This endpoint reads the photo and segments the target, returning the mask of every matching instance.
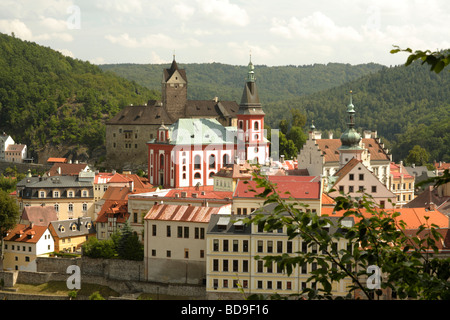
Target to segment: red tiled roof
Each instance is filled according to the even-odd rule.
[[[48,226],[39,226],[33,225],[31,228],[29,224],[17,224],[13,229],[9,231],[7,236],[3,239],[6,241],[11,241],[29,243],[37,243],[46,230]],[[30,235],[34,236],[31,238],[28,236]]]
[[[288,199],[286,198],[292,197],[296,199],[319,199],[320,195],[320,178],[313,176],[268,176],[269,181],[276,184],[276,188],[281,198]],[[253,179],[249,181],[238,181],[233,197],[234,198],[253,198],[258,194],[263,192],[264,188],[260,187],[256,188],[257,184]],[[250,188],[256,191],[256,193],[249,190]]]
[[[43,226],[47,227],[51,221],[55,221],[59,219],[57,217],[57,213],[53,206],[25,206],[22,213],[21,220],[26,220],[32,223],[37,226]]]
[[[62,163],[68,162],[67,161],[67,159],[65,158],[60,158],[50,157],[52,158],[48,158],[47,162]]]
[[[128,212],[128,200],[106,200],[97,216],[96,222],[107,222],[108,216],[113,215],[115,216],[117,223],[124,223],[127,221],[130,214]]]
[[[395,178],[399,178],[403,176],[403,178],[413,178],[404,167],[402,164],[396,164],[392,162],[390,164],[390,174]]]
[[[50,176],[71,175],[77,175],[84,169],[89,165],[85,164],[65,163],[55,163],[46,173]],[[61,173],[58,172],[60,171]]]
[[[431,211],[425,208],[398,208],[394,209],[383,209],[387,213],[399,212],[400,214],[396,219],[396,221],[404,221],[407,229],[418,229],[420,225],[425,224],[429,225],[434,224],[441,228],[449,228],[449,217],[437,210]],[[342,216],[347,210],[343,210],[336,212],[334,210],[334,208],[330,207],[323,207],[321,211],[321,215],[336,216]],[[367,218],[371,217],[373,215],[364,209],[361,209],[362,214]],[[376,209],[381,211],[382,209]],[[425,218],[428,217],[428,220]]]
[[[174,221],[193,222],[208,223],[210,219],[211,214],[216,214],[222,209],[219,207],[187,206],[183,205],[168,205],[160,204],[158,205],[154,205],[147,214],[144,219],[147,220],[167,220]]]
[[[323,153],[325,158],[325,162],[339,162],[339,153],[338,149],[341,145],[341,139],[315,139],[316,142],[319,148]],[[367,149],[370,154],[370,160],[390,160],[383,149],[377,141],[373,138],[363,138],[362,142]]]
[[[186,191],[182,189],[172,189],[164,196],[168,198],[172,198],[176,197],[176,194],[181,195],[181,192],[186,192],[186,198],[190,198],[209,199],[213,199],[222,200],[227,198],[231,199],[233,195],[233,191],[215,191],[211,190],[211,191],[187,190]],[[195,196],[193,195],[196,194]]]

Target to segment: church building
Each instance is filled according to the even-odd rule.
[[[171,125],[181,118],[206,119],[214,119],[224,126],[236,126],[236,117],[239,107],[235,101],[221,101],[216,97],[206,100],[188,100],[188,82],[186,70],[179,68],[174,56],[171,66],[163,71],[161,85],[161,100],[152,100],[142,105],[130,105],[125,107],[106,123],[106,156],[108,165],[116,169],[146,168],[147,164],[147,142],[156,138],[157,131],[161,124]]]
[[[155,138],[148,142],[148,170],[149,182],[154,185],[160,185],[167,188],[214,185],[213,177],[222,167],[236,162],[249,160],[255,163],[265,163],[269,157],[269,142],[264,135],[264,113],[260,102],[255,80],[253,63],[249,62],[248,69],[248,75],[239,107],[236,114],[237,126],[220,123],[217,119],[182,117],[168,127],[165,122],[160,124]]]
[[[381,141],[376,132],[366,131],[361,135],[355,130],[355,108],[352,102],[352,96],[350,96],[350,102],[347,108],[348,119],[346,131],[341,135],[340,139],[335,139],[331,136],[327,139],[322,139],[321,133],[312,125],[310,130],[308,139],[298,154],[298,168],[307,169],[309,175],[318,176],[320,175],[327,179],[331,177],[348,163],[351,159],[355,159],[359,161],[373,173],[384,186],[388,186],[389,180],[391,156]]]

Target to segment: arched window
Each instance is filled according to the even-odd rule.
[[[209,168],[211,169],[215,169],[215,155],[213,154],[209,156]]]
[[[223,157],[223,165],[229,164],[229,156],[228,154],[224,154]]]
[[[215,173],[214,172],[210,172],[209,177],[209,178],[213,178],[213,177]]]
[[[197,173],[194,174],[194,179],[201,179],[201,174],[197,172]]]
[[[194,160],[194,169],[201,169],[201,159],[200,155],[195,155]]]
[[[242,129],[243,129],[243,121],[239,121],[239,128]]]
[[[254,123],[254,130],[259,130],[259,123],[260,122],[256,121]]]
[[[160,168],[164,168],[164,156],[162,153],[160,156]]]

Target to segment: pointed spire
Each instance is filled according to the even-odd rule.
[[[248,65],[248,69],[247,82],[254,82],[255,80],[254,69],[254,65],[252,64],[251,57],[251,52],[250,54],[250,60]]]

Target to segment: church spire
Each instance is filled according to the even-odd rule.
[[[341,136],[341,140],[342,144],[341,148],[350,149],[358,149],[359,147],[359,142],[361,141],[361,137],[359,133],[354,129],[355,125],[354,116],[355,118],[355,110],[354,106],[352,102],[352,92],[350,89],[350,102],[347,107],[348,120],[347,125],[347,129]]]

